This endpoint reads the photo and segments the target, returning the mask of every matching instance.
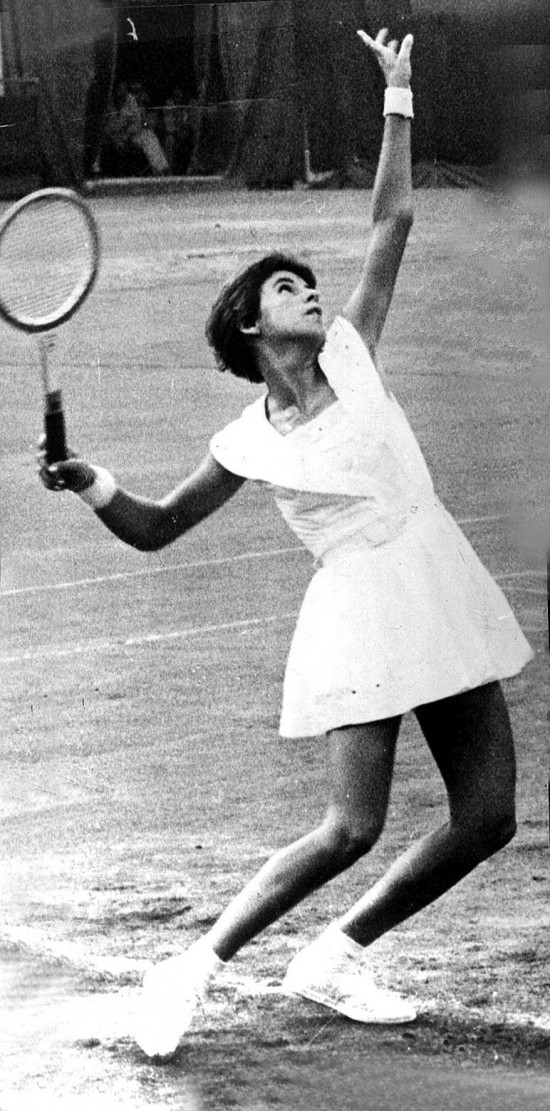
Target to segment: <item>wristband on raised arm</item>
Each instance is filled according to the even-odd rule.
[[[412,119],[414,115],[413,110],[413,97],[411,89],[395,86],[388,86],[385,91],[384,106],[384,116],[393,115],[399,115],[403,117]]]

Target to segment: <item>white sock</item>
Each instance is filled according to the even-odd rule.
[[[215,952],[206,937],[192,944],[188,949],[164,960],[153,967],[148,975],[152,984],[157,983],[159,975],[163,983],[167,981],[166,985],[170,991],[169,982],[173,981],[173,988],[178,982],[178,989],[180,976],[184,983],[202,984],[205,989],[217,972],[223,967],[224,963]]]
[[[210,980],[225,964],[215,952],[206,936],[200,939],[191,946],[183,956],[188,957],[192,953],[194,967],[202,972],[206,981]]]
[[[335,954],[342,955],[346,955],[356,960],[361,960],[364,956],[365,952],[365,948],[355,941],[341,930],[339,926],[333,924],[321,935],[330,945],[331,951]]]

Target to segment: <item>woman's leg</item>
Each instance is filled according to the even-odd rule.
[[[387,809],[400,718],[395,718],[333,730],[328,735],[329,757],[329,801],[325,819],[319,827],[275,854],[228,906],[208,935],[209,943],[220,958],[226,962],[248,941],[315,890],[350,866],[374,845],[383,827]]]
[[[419,840],[399,858],[383,877],[337,923],[351,939],[365,946],[439,897],[484,860],[510,841],[515,831],[515,761],[513,741],[507,709],[499,684],[491,683],[475,690],[417,709],[417,717],[446,786],[449,803],[449,820],[442,826]]]
[[[209,982],[223,961],[230,959],[240,947],[314,890],[349,866],[374,844],[384,824],[387,808],[400,718],[332,731],[329,737],[330,797],[325,821],[318,828],[273,856],[230,904],[210,932],[184,953],[161,962],[145,976],[142,998],[135,1017],[134,1034],[137,1042],[148,1055],[167,1057],[174,1053],[204,996]],[[352,944],[340,934],[343,943]]]

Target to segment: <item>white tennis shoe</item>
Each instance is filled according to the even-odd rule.
[[[355,954],[339,951],[339,944],[331,946],[327,933],[296,955],[291,962],[281,987],[282,992],[287,995],[298,995],[332,1009],[355,1021],[370,1024],[400,1024],[414,1021],[418,1015],[414,1006],[395,992],[382,989],[375,982],[371,973],[364,960],[358,959]]]
[[[140,1048],[150,1057],[169,1058],[176,1052],[183,1037],[190,1027],[196,1014],[203,1006],[209,983],[217,967],[223,964],[212,950],[199,941],[184,953],[160,962],[146,974],[134,1021],[133,1035]]]

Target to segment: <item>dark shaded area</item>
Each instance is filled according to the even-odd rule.
[[[7,188],[10,177],[21,175],[39,184],[80,186],[96,156],[109,97],[115,60],[116,4],[98,0],[4,0],[2,15],[2,45],[5,74],[4,119],[7,125],[0,140],[3,145],[0,153]],[[10,159],[10,150],[17,153]]]
[[[416,37],[413,58],[415,106],[413,154],[418,184],[468,183],[476,174],[503,164],[521,172],[549,161],[548,46],[550,16],[539,0],[507,5],[431,0],[267,0],[209,3],[165,0],[4,0],[1,28],[6,95],[0,98],[0,153],[6,179],[32,178],[43,184],[78,184],[91,177],[186,175],[223,176],[231,182],[251,188],[286,188],[330,172],[334,185],[371,185],[382,132],[383,79],[355,32],[362,25],[373,35],[384,24],[397,39],[410,29]]]
[[[199,124],[192,166],[197,173],[207,168],[212,146],[225,154],[225,169],[229,176],[251,187],[286,187],[301,175],[302,142],[293,5],[289,0],[269,0],[269,2],[198,7],[196,14],[196,66],[198,81]],[[218,101],[223,87],[228,102],[221,112],[209,113],[207,107]]]

